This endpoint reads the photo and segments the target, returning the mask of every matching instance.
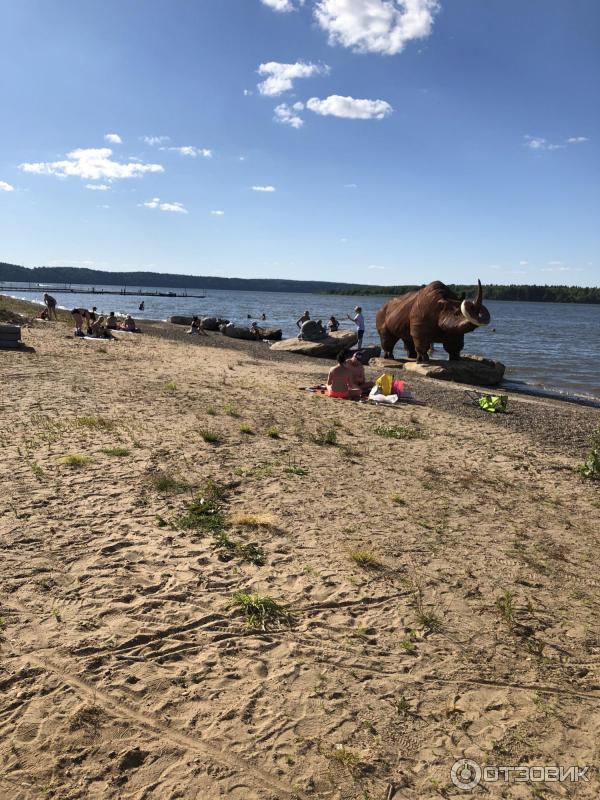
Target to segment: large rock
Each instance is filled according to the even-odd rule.
[[[232,338],[246,340],[261,340],[266,339],[274,341],[281,341],[282,333],[281,329],[258,327],[258,335],[251,331],[249,327],[237,326],[230,324],[220,326],[223,335]]]
[[[327,358],[334,358],[340,350],[346,350],[352,347],[357,341],[357,333],[350,331],[337,331],[329,335],[324,339],[315,342],[300,340],[297,338],[287,339],[273,344],[271,348],[273,350],[290,352],[309,356]]]
[[[219,329],[220,325],[227,324],[230,320],[214,317],[205,317],[199,317],[204,330],[211,331],[216,331]],[[169,318],[170,323],[179,325],[190,326],[192,322],[192,316],[174,315]]]
[[[386,370],[402,369],[422,376],[436,379],[483,386],[496,386],[500,384],[503,378],[506,366],[500,362],[494,361],[475,354],[464,354],[459,361],[438,360],[417,364],[415,360],[401,359],[397,360],[391,359],[376,358],[371,360],[370,365],[379,369]]]

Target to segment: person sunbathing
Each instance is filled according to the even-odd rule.
[[[333,367],[329,372],[327,380],[327,395],[331,397],[346,399],[361,398],[362,390],[353,383],[352,374],[346,363],[346,355],[342,350],[337,357],[337,366]]]
[[[119,329],[134,332],[137,330],[135,320],[130,316],[132,315],[127,315],[125,321],[119,325]]]
[[[99,316],[96,320],[92,322],[90,332],[92,336],[99,338],[110,338],[111,334],[106,324],[106,318],[103,316]]]
[[[362,393],[365,394],[369,392],[373,385],[373,381],[366,381],[364,367],[360,359],[360,351],[355,351],[349,359],[346,360],[345,365],[349,370],[351,374],[351,379],[353,384],[361,389]]]
[[[111,311],[107,319],[106,324],[107,329],[112,330],[117,329],[119,324],[118,320],[113,311]]]

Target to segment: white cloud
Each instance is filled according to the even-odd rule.
[[[200,148],[193,146],[181,146],[179,147],[161,147],[158,149],[165,151],[172,151],[177,152],[184,156],[196,157],[199,155],[206,158],[212,158],[212,150],[205,148]]]
[[[316,97],[308,100],[306,104],[307,108],[316,113],[325,116],[329,115],[343,118],[360,119],[382,119],[394,111],[388,102],[381,100],[357,99],[336,95],[332,95],[322,100]]]
[[[298,112],[304,109],[304,103],[298,102],[290,106],[284,103],[277,106],[274,110],[274,117],[275,121],[285,124],[297,129],[303,126],[304,122],[302,118],[298,114]]]
[[[253,186],[251,187],[253,191],[258,192],[264,192],[271,193],[276,191],[275,187],[269,185],[267,186]]]
[[[323,30],[327,32],[330,45],[340,44],[357,52],[394,55],[402,51],[407,42],[429,36],[432,29],[434,17],[440,6],[439,0],[317,0],[314,13],[316,21]]]
[[[210,213],[215,216],[220,216],[218,217],[224,216],[225,212],[222,210],[212,210]]]
[[[528,265],[528,261],[524,260],[520,261],[519,260],[519,265],[522,266],[526,266]]]
[[[304,0],[296,0],[296,3],[292,0],[260,0],[263,4],[278,12],[289,12],[297,10],[298,6],[304,5]]]
[[[112,144],[122,144],[122,140],[120,136],[118,134],[114,133],[108,133],[110,134],[106,134],[104,138],[108,142]]]
[[[559,144],[551,143],[546,138],[540,137],[535,137],[527,134],[524,138],[524,146],[536,151],[552,151],[560,149],[565,149],[567,145],[580,144],[587,142],[589,139],[583,136],[566,138],[565,143]]]
[[[261,76],[267,76],[265,80],[256,85],[261,95],[276,96],[292,89],[294,79],[307,78],[318,75],[329,73],[329,66],[300,62],[289,64],[274,62],[261,63],[257,71]]]
[[[155,146],[164,144],[170,141],[170,136],[144,136],[140,138],[143,142],[150,146]]]
[[[370,264],[372,265],[368,265],[367,269],[370,270],[384,270],[387,268],[384,266],[377,265],[373,264]]]
[[[251,90],[245,89],[243,91],[243,95],[245,96],[249,96],[253,95],[253,92]]]
[[[357,184],[355,183],[347,183],[349,184],[345,184],[344,187],[346,189],[354,189],[358,188]]]
[[[146,173],[164,172],[164,168],[158,164],[148,164],[137,162],[122,163],[112,160],[112,150],[108,148],[90,148],[86,149],[77,149],[68,153],[65,160],[53,162],[23,163],[18,168],[27,173],[54,175],[60,177],[69,177],[74,176],[89,180],[98,180],[102,179],[111,180],[138,177]]]
[[[86,184],[85,188],[89,190],[104,191],[110,190],[110,186],[106,184]]]
[[[568,144],[578,144],[583,143],[588,141],[590,140],[586,137],[582,136],[577,136],[579,137],[571,137],[566,140]]]
[[[158,209],[162,211],[187,214],[188,212],[181,202],[174,202],[170,203],[161,201],[160,198],[153,198],[153,199],[142,204],[144,207],[152,209]]]
[[[14,191],[14,187],[10,184],[4,181],[0,181],[0,191],[9,192],[10,192]]]

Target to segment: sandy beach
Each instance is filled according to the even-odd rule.
[[[167,323],[147,324],[142,335],[117,334],[114,342],[76,340],[67,321],[23,327],[24,352],[0,351],[0,529],[4,554],[0,578],[0,798],[15,800],[49,797],[64,800],[292,800],[404,800],[469,796],[450,780],[454,762],[469,758],[481,765],[589,767],[585,781],[533,783],[484,782],[472,792],[500,798],[598,798],[600,791],[600,613],[598,563],[600,484],[583,481],[576,471],[588,448],[587,439],[600,420],[598,409],[511,394],[508,415],[489,415],[465,403],[464,389],[410,376],[408,382],[419,404],[384,408],[315,396],[300,388],[324,381],[331,362],[274,354],[262,343],[236,342],[216,334],[194,339]],[[273,599],[260,618],[247,619],[241,605],[253,593]],[[27,304],[0,300],[0,307],[27,311]]]

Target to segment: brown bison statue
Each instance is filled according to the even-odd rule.
[[[385,358],[393,358],[393,350],[398,340],[402,339],[408,357],[416,359],[418,363],[429,362],[428,351],[433,343],[441,343],[452,361],[460,359],[460,353],[464,346],[464,334],[490,323],[490,314],[486,307],[482,305],[482,287],[478,279],[478,291],[474,301],[459,298],[446,285],[439,281],[435,281],[417,291],[413,291],[393,299],[380,308],[376,317],[376,324]]]

